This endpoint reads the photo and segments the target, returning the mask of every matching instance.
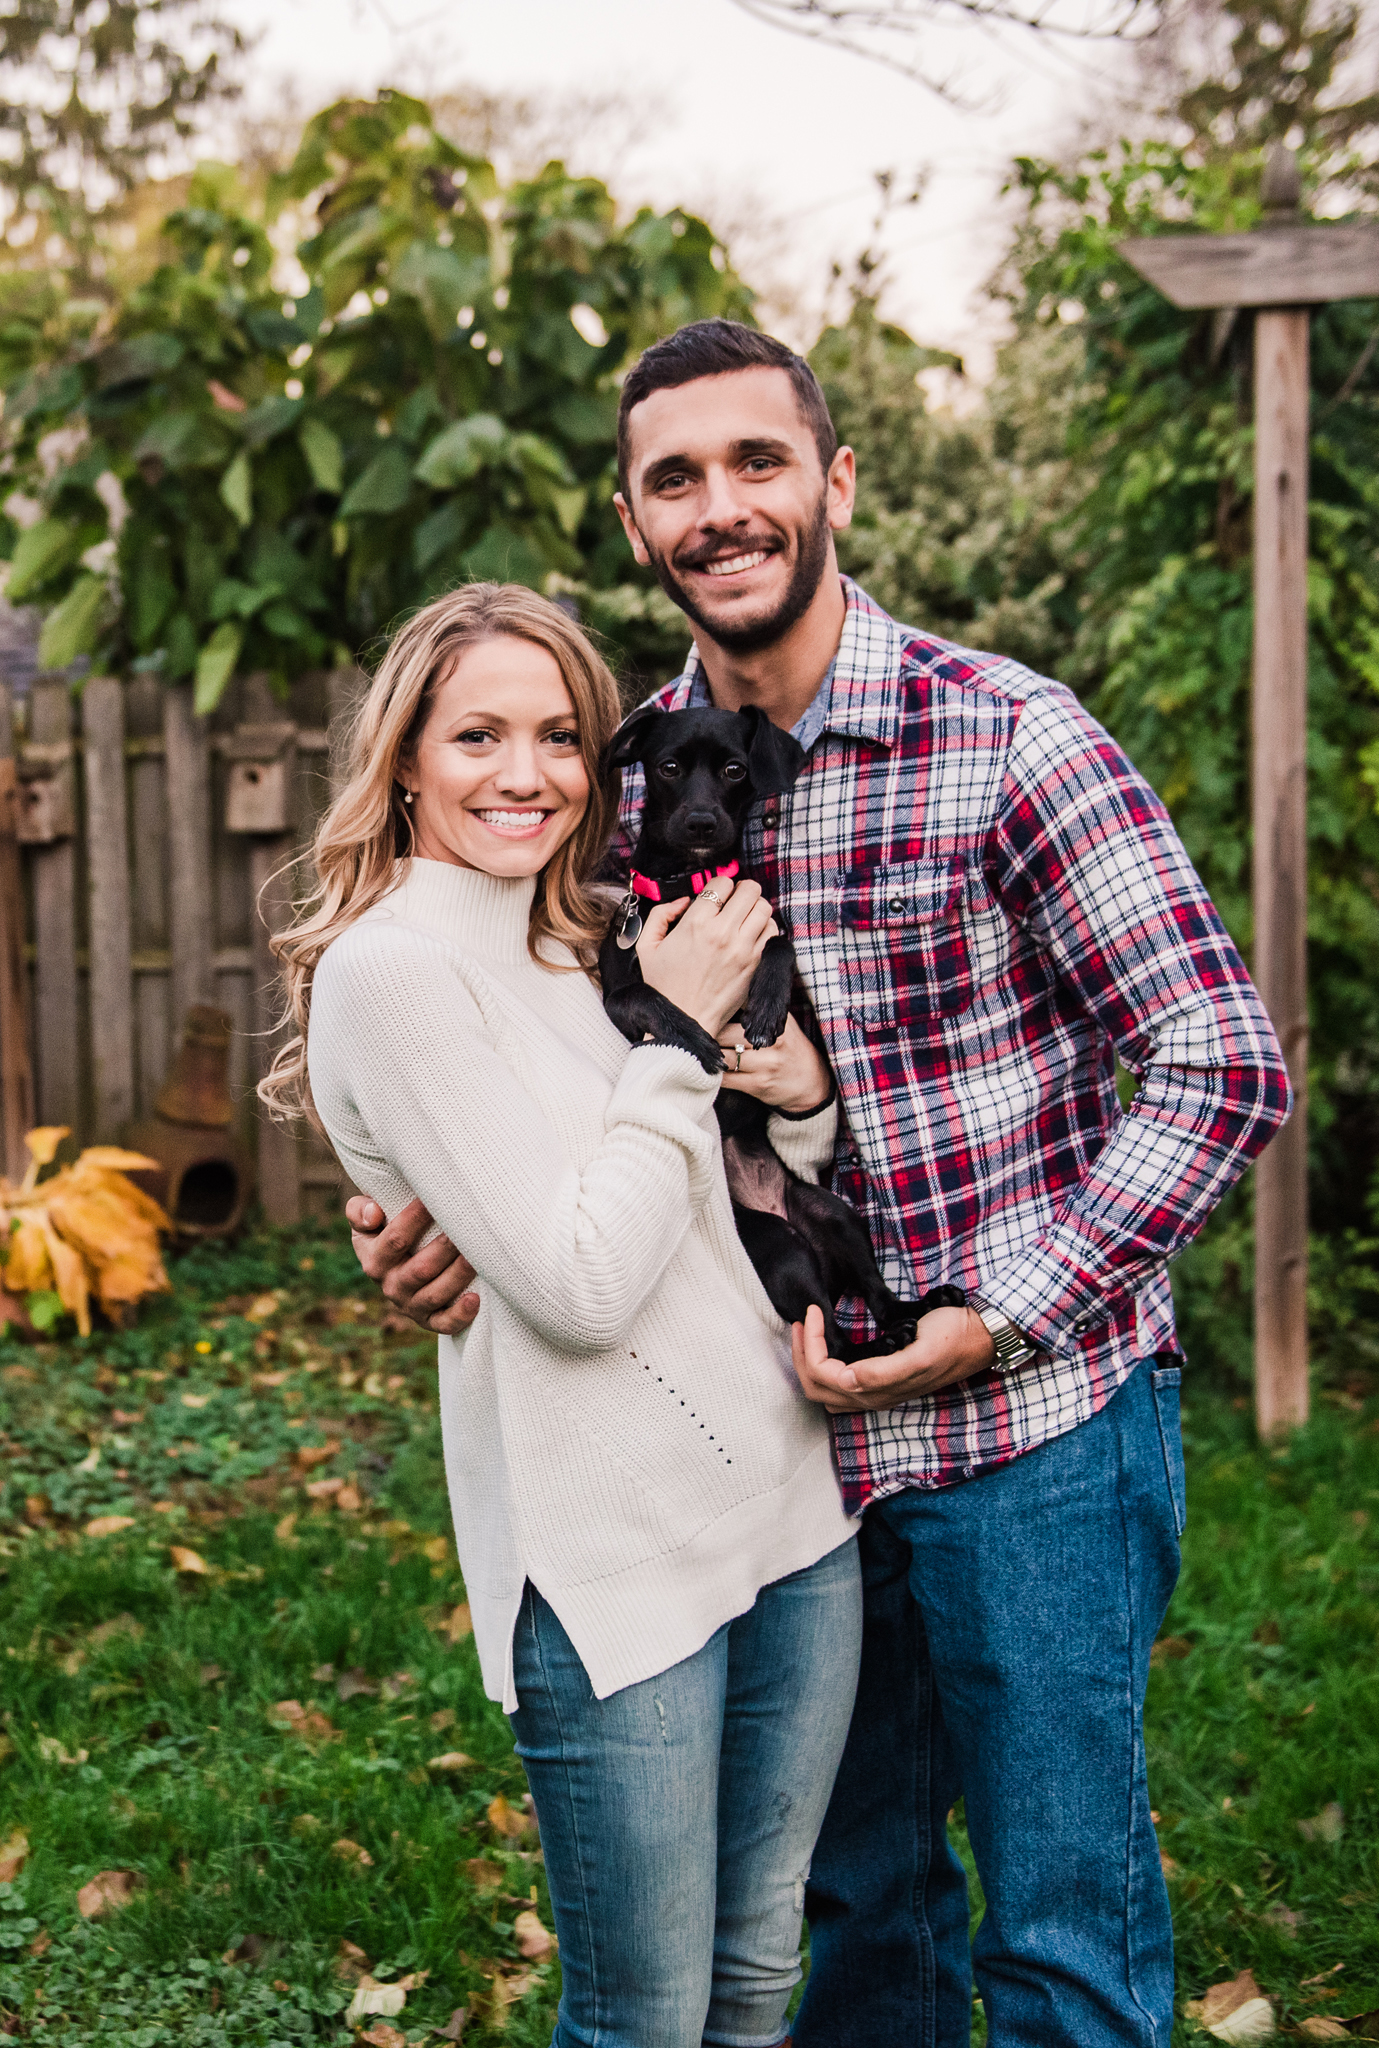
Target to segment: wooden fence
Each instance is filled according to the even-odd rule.
[[[268,938],[289,919],[293,881],[278,872],[305,847],[333,788],[332,733],[342,732],[361,682],[355,669],[303,676],[285,705],[253,676],[235,682],[211,719],[193,717],[188,687],[165,688],[156,678],[90,679],[77,694],[64,682],[39,680],[21,702],[0,686],[0,1100],[5,1170],[23,1169],[22,1133],[34,1123],[70,1125],[81,1142],[110,1142],[132,1119],[151,1114],[192,1004],[213,1002],[232,1016],[231,1080],[241,1134],[257,1152],[259,1195],[270,1221],[285,1222],[338,1207],[345,1183],[323,1143],[271,1124],[252,1094],[275,1049],[276,990]]]

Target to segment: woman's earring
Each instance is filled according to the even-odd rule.
[[[403,800],[406,805],[411,805],[413,801],[413,792],[410,790],[405,791]]]

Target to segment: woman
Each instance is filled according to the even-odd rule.
[[[599,784],[598,759],[618,721],[614,681],[588,641],[558,608],[520,587],[475,585],[429,604],[394,638],[357,720],[349,781],[317,834],[318,902],[278,945],[298,1030],[261,1091],[275,1111],[313,1111],[352,1178],[391,1215],[416,1195],[469,1255],[482,1283],[482,1314],[463,1341],[440,1340],[440,1396],[451,1507],[485,1684],[509,1712],[537,1806],[564,1970],[556,2048],[697,2048],[700,2041],[768,2048],[785,2039],[806,1872],[849,1722],[861,1632],[856,1546],[833,1477],[825,1415],[799,1395],[785,1333],[736,1238],[712,1107],[717,1083],[684,1051],[650,1041],[630,1048],[606,1017],[591,972],[611,904],[590,882],[615,818],[616,790]],[[692,905],[658,906],[638,943],[645,978],[717,1035],[738,1010],[774,922],[756,884],[720,882]],[[797,1170],[815,1170],[831,1152],[835,1111],[819,1055],[797,1031],[784,1046],[772,1137]]]

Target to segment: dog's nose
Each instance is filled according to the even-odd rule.
[[[717,831],[720,822],[717,814],[711,810],[694,810],[687,814],[685,822],[687,831],[692,837],[697,834],[712,835]]]

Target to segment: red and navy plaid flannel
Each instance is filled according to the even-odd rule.
[[[1270,1019],[1157,797],[1071,692],[1008,659],[962,648],[895,623],[845,578],[846,620],[829,680],[826,721],[791,792],[754,807],[744,841],[744,871],[759,880],[788,935],[839,1086],[844,1115],[833,1185],[864,1214],[887,1283],[907,1299],[942,1281],[978,1291],[1040,1345],[1038,1360],[1006,1378],[988,1371],[935,1396],[834,1421],[835,1453],[850,1508],[909,1487],[940,1487],[995,1467],[1089,1419],[1142,1359],[1177,1347],[1167,1265],[1285,1118],[1292,1098]],[[695,653],[682,676],[651,701],[668,710],[709,701]],[[640,769],[626,775],[619,854],[626,863],[643,798]],[[1129,1109],[1119,1106],[1113,1054],[1140,1083]],[[866,1314],[844,1303],[844,1325],[862,1336]]]

